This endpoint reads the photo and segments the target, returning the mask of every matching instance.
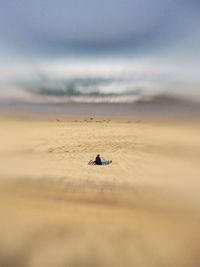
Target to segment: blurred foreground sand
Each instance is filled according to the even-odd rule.
[[[200,129],[198,122],[182,122],[175,120],[140,119],[131,117],[69,117],[65,116],[51,117],[5,117],[1,118],[0,158],[1,162],[0,171],[1,178],[0,197],[1,226],[0,231],[0,266],[13,267],[49,267],[53,266],[86,267],[103,266],[152,267],[187,266],[196,267],[200,265],[200,218],[199,213],[200,195],[199,169],[200,149],[199,137]],[[106,159],[113,159],[113,164],[106,166],[87,166],[88,161],[95,157],[98,152]]]

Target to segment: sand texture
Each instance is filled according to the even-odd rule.
[[[0,158],[1,162],[0,171],[1,180],[0,195],[0,213],[1,217],[0,240],[0,266],[5,267],[122,267],[196,267],[200,265],[199,247],[200,243],[200,222],[199,209],[200,199],[199,195],[200,189],[200,144],[199,140],[200,128],[197,121],[158,120],[129,117],[51,116],[46,116],[42,118],[38,116],[9,117],[1,116],[0,123],[1,136],[0,141]],[[92,166],[87,164],[89,160],[94,158],[99,153],[105,159],[113,160],[112,165],[102,166]]]

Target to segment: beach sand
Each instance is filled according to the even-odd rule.
[[[199,140],[200,128],[198,121],[172,119],[148,118],[129,116],[118,117],[114,116],[80,116],[54,115],[46,114],[42,115],[19,115],[1,116],[0,120],[1,124],[0,153],[1,164],[0,169],[0,210],[1,216],[0,239],[0,266],[13,267],[80,267],[109,267],[113,266],[140,267],[197,267],[200,263],[200,218],[199,214],[200,200],[200,172],[199,168],[200,154],[200,144]],[[109,166],[94,166],[88,165],[89,160],[94,158],[98,153],[104,158],[114,161]]]

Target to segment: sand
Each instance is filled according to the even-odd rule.
[[[199,212],[200,172],[199,168],[200,150],[200,144],[199,140],[200,128],[197,121],[182,121],[175,119],[161,119],[126,116],[121,117],[111,116],[52,116],[47,114],[43,116],[35,115],[29,116],[1,116],[0,160],[1,158],[0,175],[1,179],[0,196],[1,225],[0,232],[0,266],[13,267],[49,267],[53,266],[86,267],[102,266],[159,267],[182,267],[186,266],[197,267],[200,263],[199,249],[200,241],[200,219]],[[106,166],[93,166],[86,164],[99,153],[105,159],[113,160],[113,164]]]

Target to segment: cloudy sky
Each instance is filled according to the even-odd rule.
[[[119,87],[126,88],[126,83],[133,88],[142,88],[147,91],[169,90],[194,95],[198,94],[198,89],[200,82],[200,63],[200,0],[83,0],[0,0],[0,69],[1,73],[0,82],[1,97],[8,95],[21,95],[18,82],[37,79],[42,76],[51,79],[61,79],[97,77],[113,79],[112,87],[109,83],[108,90],[120,90]]]

